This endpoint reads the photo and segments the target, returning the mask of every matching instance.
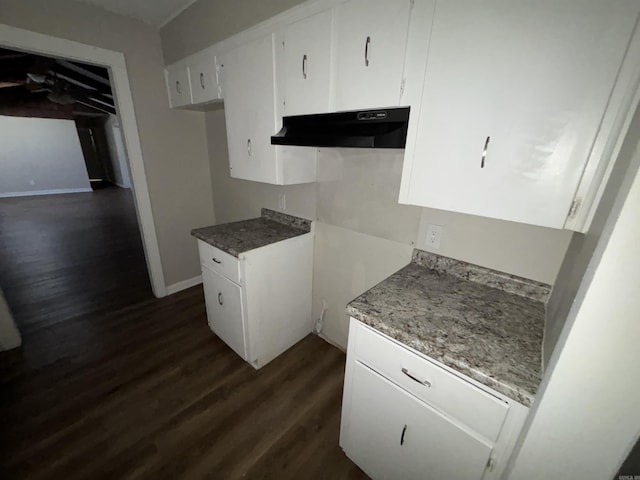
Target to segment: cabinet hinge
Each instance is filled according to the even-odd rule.
[[[400,99],[401,101],[405,90],[405,86],[406,80],[405,78],[402,78],[400,88]]]
[[[574,200],[571,205],[568,215],[569,218],[573,218],[576,214],[579,209],[581,203],[580,199],[574,199]]]
[[[490,456],[487,462],[486,468],[491,472],[494,470],[496,464],[496,460],[494,456]]]

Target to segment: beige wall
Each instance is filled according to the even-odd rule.
[[[259,216],[261,207],[277,208],[280,194],[286,195],[287,212],[317,220],[314,262],[313,311],[315,319],[326,306],[324,335],[335,344],[345,347],[349,321],[344,312],[346,303],[409,262],[413,246],[425,248],[423,240],[428,222],[445,226],[441,248],[437,253],[553,284],[572,233],[404,205],[397,204],[402,166],[402,152],[353,149],[322,149],[319,156],[317,183],[284,187],[230,179],[223,108],[219,107],[205,115],[216,219],[220,223]],[[241,30],[230,25],[240,25],[245,28],[264,19],[264,15],[249,16],[246,10],[227,6],[222,17],[213,15],[214,4],[201,0],[162,30],[163,44],[168,62],[173,62]],[[210,25],[209,32],[202,32],[205,20]]]
[[[205,138],[204,117],[202,113],[171,110],[168,105],[163,73],[164,63],[159,32],[154,28],[141,22],[123,17],[71,0],[0,0],[0,22],[5,24],[124,53],[131,85],[159,246],[166,283],[172,284],[198,275],[200,270],[195,241],[189,235],[190,229],[213,223],[214,219],[209,169]]]
[[[174,20],[161,29],[162,43],[166,63],[169,64],[205,48],[215,43],[303,2],[303,0],[199,0],[183,12]]]

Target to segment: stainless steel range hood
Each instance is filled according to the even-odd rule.
[[[271,144],[276,145],[286,145],[320,147],[388,148],[389,149],[401,149],[405,147],[409,114],[409,107],[397,108],[354,111],[309,115],[289,116],[283,117],[283,129],[271,138]]]

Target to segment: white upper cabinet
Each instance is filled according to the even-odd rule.
[[[189,75],[187,67],[180,65],[176,65],[167,67],[165,72],[170,104],[172,108],[188,105],[191,103],[191,97]]]
[[[611,97],[640,8],[637,0],[538,0],[448,0],[437,2],[431,30],[421,104],[413,110],[406,150],[400,201],[411,204],[555,228],[564,226],[596,138]]]
[[[281,109],[276,109],[274,71],[274,35],[270,34],[229,51],[223,55],[220,61],[224,96],[226,124],[231,177],[273,184],[289,184],[315,182],[317,150],[303,147],[278,147],[271,145],[271,138],[280,128]]]
[[[190,79],[192,104],[202,104],[218,100],[222,98],[218,82],[218,68],[216,62],[216,56],[212,52],[208,52],[200,58],[196,60],[188,66]]]
[[[329,10],[291,24],[285,28],[283,41],[281,45],[283,53],[283,68],[279,74],[283,76],[282,81],[284,88],[284,115],[295,115],[327,112],[329,108],[330,78],[331,26],[331,11]]]
[[[225,110],[231,177],[277,184],[275,163],[276,151],[270,143],[270,136],[276,133],[275,116],[275,101],[273,35],[268,35],[262,38],[245,44],[223,55],[223,85],[225,101]]]
[[[334,106],[336,111],[381,107],[398,106],[401,93],[408,25],[412,2],[408,0],[350,0],[335,8],[335,23],[334,40],[336,44],[334,51],[335,99]]]

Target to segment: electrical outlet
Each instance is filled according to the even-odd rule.
[[[279,209],[284,210],[286,210],[286,195],[284,194],[280,194],[279,197]]]
[[[438,249],[441,244],[442,236],[444,227],[440,225],[428,224],[427,228],[427,232],[425,242],[427,246],[434,249]]]

